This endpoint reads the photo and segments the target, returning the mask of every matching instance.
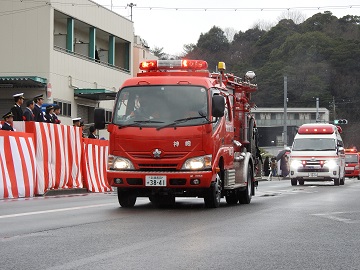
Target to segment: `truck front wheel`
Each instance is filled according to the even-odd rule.
[[[133,191],[128,190],[126,191],[120,190],[118,187],[117,191],[118,199],[120,206],[126,208],[130,208],[134,206],[136,202],[137,197],[136,196]]]
[[[291,180],[291,184],[292,186],[296,186],[297,184],[297,179],[296,178],[292,178]]]
[[[206,193],[204,197],[205,206],[208,208],[215,208],[219,207],[221,198],[221,180],[219,175],[217,175],[217,178],[215,182],[211,183],[211,184],[210,188],[206,191]]]

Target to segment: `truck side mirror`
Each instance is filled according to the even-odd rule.
[[[94,113],[94,122],[95,128],[100,130],[101,129],[105,129],[105,123],[106,125],[105,118],[105,110],[101,108],[95,108]]]
[[[212,98],[212,116],[215,117],[220,117],[224,116],[225,104],[225,100],[223,96],[219,95],[214,95]]]
[[[338,153],[342,154],[346,153],[344,151],[344,147],[340,147],[342,146],[338,147]]]

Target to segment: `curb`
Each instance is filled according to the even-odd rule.
[[[85,194],[90,192],[85,188],[75,188],[73,189],[55,189],[46,191],[43,196],[51,196],[66,195],[81,194]]]

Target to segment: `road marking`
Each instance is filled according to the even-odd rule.
[[[21,213],[16,214],[4,215],[0,216],[0,219],[11,218],[25,216],[36,215],[50,213],[60,212],[78,210],[91,208],[102,207],[107,206],[114,205],[114,203],[109,203],[105,204],[101,204],[93,205],[81,206],[77,207],[65,208],[49,210],[40,211]]]
[[[325,218],[332,220],[341,222],[349,224],[356,223],[360,223],[360,220],[353,219],[347,218],[343,218],[336,215],[353,214],[360,213],[360,212],[356,211],[352,211],[354,212],[338,212],[326,213],[312,214],[313,216],[317,216]]]

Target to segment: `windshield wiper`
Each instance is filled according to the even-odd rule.
[[[163,121],[149,120],[134,120],[136,121],[132,121],[134,122],[129,124],[123,125],[118,125],[119,128],[130,127],[134,127],[141,126],[141,124],[156,123],[164,123]]]
[[[208,121],[206,117],[206,115],[203,115],[199,116],[183,118],[175,120],[174,121],[173,123],[167,124],[163,126],[157,128],[157,130],[159,130],[163,128],[175,126],[181,123],[183,123],[191,120],[204,118]]]

